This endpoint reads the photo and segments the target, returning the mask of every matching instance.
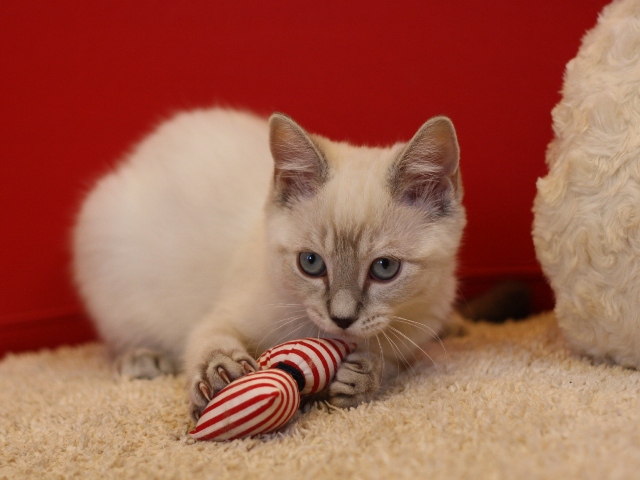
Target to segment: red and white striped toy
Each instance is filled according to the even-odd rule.
[[[188,434],[194,439],[222,441],[253,436],[274,431],[280,428],[288,422],[299,408],[302,395],[312,394],[321,391],[331,382],[340,364],[349,353],[355,350],[356,346],[337,339],[306,338],[285,343],[272,348],[263,353],[258,360],[261,370],[248,374],[233,382],[219,392],[208,404],[197,423],[196,428]]]

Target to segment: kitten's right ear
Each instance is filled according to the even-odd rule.
[[[462,188],[459,170],[459,150],[455,130],[452,123],[447,117],[439,116],[431,119],[422,126],[407,145],[391,169],[391,186],[394,197],[398,200],[407,204],[434,208],[442,213],[446,212],[449,204],[453,201],[462,201]]]
[[[294,121],[289,117],[280,113],[274,113],[269,120],[270,136],[270,148],[275,165],[274,178],[275,190],[278,198],[285,203],[296,198],[310,197],[316,193],[326,179],[328,172],[328,167],[323,157],[307,133]]]

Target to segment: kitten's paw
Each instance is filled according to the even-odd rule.
[[[189,396],[192,404],[191,413],[192,418],[197,421],[206,406],[216,393],[233,381],[251,372],[258,370],[257,362],[244,350],[234,350],[230,352],[225,352],[221,350],[215,350],[208,355],[206,360],[201,363],[197,372],[193,375],[189,385]]]
[[[326,399],[330,404],[342,408],[354,407],[362,403],[370,401],[375,397],[380,388],[382,371],[379,357],[373,354],[366,352],[355,352],[348,355],[345,360],[340,366],[333,381],[328,388],[328,398]]]
[[[121,354],[116,358],[115,365],[118,372],[122,377],[133,379],[152,379],[161,375],[172,374],[176,373],[176,365],[172,357],[166,353],[150,349],[142,348],[136,348],[125,352]]]

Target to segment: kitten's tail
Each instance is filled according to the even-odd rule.
[[[465,318],[473,321],[484,320],[492,322],[502,322],[508,319],[520,319],[528,317],[532,312],[532,294],[530,289],[526,283],[520,281],[510,280],[498,284],[485,293],[473,298],[467,302],[462,302],[456,305],[457,311]]]

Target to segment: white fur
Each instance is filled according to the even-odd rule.
[[[390,365],[402,356],[412,360],[417,346],[450,320],[455,292],[455,259],[465,221],[460,189],[451,194],[452,203],[447,215],[439,219],[425,206],[410,206],[394,200],[388,185],[391,167],[404,150],[402,144],[389,148],[355,147],[313,135],[313,148],[305,148],[306,135],[301,129],[284,132],[295,137],[284,151],[309,156],[310,162],[301,166],[281,161],[285,174],[306,176],[302,191],[314,182],[314,155],[321,151],[329,166],[329,175],[318,191],[289,208],[278,203],[267,121],[249,114],[212,108],[177,115],[144,140],[116,169],[98,182],[81,209],[74,237],[75,276],[82,296],[101,334],[115,353],[126,359],[132,349],[141,348],[168,354],[176,363],[183,363],[190,378],[192,399],[197,405],[206,375],[215,391],[216,368],[239,369],[236,363],[246,361],[245,350],[253,356],[281,341],[312,335],[333,335],[356,339],[376,351],[381,347]],[[326,261],[329,274],[326,282],[334,282],[342,267],[333,255],[340,249],[332,239],[358,230],[362,233],[353,257],[361,258],[352,281],[364,285],[371,262],[380,255],[392,255],[404,261],[397,281],[371,284],[360,320],[346,330],[337,327],[329,317],[354,310],[354,285],[344,285],[332,301],[334,312],[328,312],[324,280],[306,277],[297,266],[298,253],[311,250],[320,253]],[[449,121],[440,119],[429,124],[456,145],[447,168],[457,183],[457,144]],[[385,342],[367,341],[391,325],[408,336]],[[418,323],[418,328],[396,320],[394,314]],[[224,364],[219,351],[233,360]],[[215,369],[206,370],[215,357]],[[424,168],[434,175],[434,165]]]
[[[262,207],[268,192],[272,163],[269,153],[266,125],[263,120],[243,114],[219,110],[202,110],[181,114],[163,125],[149,137],[112,173],[101,179],[84,204],[75,231],[75,274],[82,296],[102,335],[117,352],[142,345],[168,351],[179,357],[182,353],[190,331],[224,296],[247,290],[229,288],[230,284],[241,286],[251,283],[252,272],[234,269],[235,257],[243,251],[260,248],[260,242],[250,245],[261,225]]]
[[[534,207],[535,216],[533,235],[537,255],[556,295],[556,313],[560,326],[573,346],[581,353],[612,360],[626,366],[640,367],[640,0],[615,1],[603,10],[596,27],[585,36],[577,56],[567,64],[562,100],[553,110],[554,138],[547,151],[548,175],[537,182],[538,192]]]

